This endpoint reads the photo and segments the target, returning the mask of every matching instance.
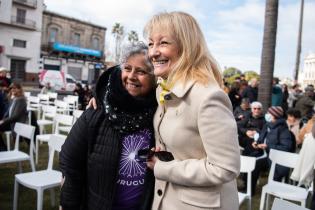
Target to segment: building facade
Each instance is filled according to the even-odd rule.
[[[315,55],[314,53],[310,53],[304,60],[304,65],[303,69],[300,73],[299,75],[299,79],[298,79],[300,84],[301,84],[303,88],[310,84],[311,84],[315,86]]]
[[[105,58],[104,53],[106,28],[87,22],[46,10],[43,13],[43,21],[41,45],[41,60],[42,64],[41,67],[43,72],[51,70],[58,71],[72,75],[75,79],[85,81],[90,84],[95,82],[100,73],[100,70],[104,68]]]
[[[41,33],[42,27],[42,16],[44,8],[43,0],[0,0],[0,65],[10,70],[11,78],[17,81],[37,81],[38,77],[40,54]]]

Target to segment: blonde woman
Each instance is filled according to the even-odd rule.
[[[144,33],[148,41],[149,51],[149,57],[154,67],[154,74],[158,79],[157,98],[159,105],[154,118],[154,124],[156,143],[155,151],[157,155],[150,156],[147,163],[149,168],[153,169],[156,180],[152,210],[202,210],[207,209],[230,210],[238,209],[238,200],[236,184],[236,178],[239,174],[240,158],[237,136],[237,127],[232,112],[232,107],[228,97],[222,89],[222,80],[218,65],[207,49],[207,45],[203,35],[195,19],[188,14],[181,12],[172,12],[155,15],[146,25]],[[170,153],[160,153],[165,150]]]

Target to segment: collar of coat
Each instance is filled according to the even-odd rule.
[[[185,96],[185,95],[192,87],[196,82],[197,81],[191,80],[190,80],[185,83],[177,83],[169,90],[169,94],[165,94],[168,95],[174,94],[177,98],[181,98]],[[157,95],[157,101],[159,101],[160,93],[164,90],[162,90],[161,86],[158,86]]]

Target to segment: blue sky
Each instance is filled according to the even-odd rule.
[[[114,40],[111,34],[111,29],[115,22],[119,22],[124,26],[126,31],[135,30],[140,36],[147,20],[153,15],[159,12],[168,11],[184,11],[189,13],[195,17],[201,26],[211,52],[218,62],[223,70],[226,67],[235,67],[241,69],[242,71],[253,70],[259,73],[260,67],[262,43],[264,20],[265,0],[161,0],[157,1],[145,0],[76,0],[74,5],[73,0],[44,0],[48,10],[56,12],[98,24],[107,27],[106,40],[106,52],[109,59],[114,50]],[[275,76],[292,78],[295,61],[300,4],[300,0],[279,0],[278,28],[275,67]],[[305,0],[304,20],[302,45],[301,64],[303,60],[310,52],[315,53],[315,0]]]

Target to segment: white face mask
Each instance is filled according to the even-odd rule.
[[[267,114],[266,112],[265,117],[266,122],[271,122],[272,120],[272,115],[268,113]]]

